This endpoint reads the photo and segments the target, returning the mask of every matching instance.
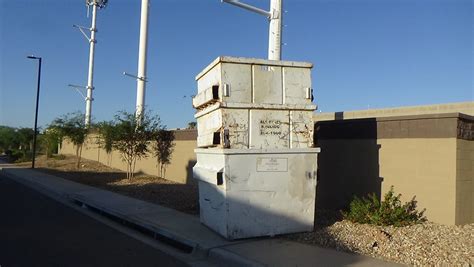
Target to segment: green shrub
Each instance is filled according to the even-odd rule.
[[[19,162],[19,158],[20,160],[23,156],[24,158],[24,152],[20,150],[12,150],[10,154],[9,155],[10,162]]]
[[[369,194],[367,198],[359,198],[355,196],[353,200],[350,204],[349,211],[347,212],[342,212],[343,218],[353,222],[387,226],[385,225],[404,226],[414,224],[426,221],[424,214],[425,210],[418,212],[417,209],[417,202],[414,196],[410,201],[403,204],[400,199],[402,194],[395,195],[393,185],[390,190],[385,194],[383,200],[379,201],[375,194]]]

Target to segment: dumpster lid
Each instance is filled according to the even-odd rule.
[[[308,62],[286,61],[269,60],[265,59],[251,58],[237,57],[225,56],[221,56],[216,58],[213,62],[206,67],[197,75],[195,79],[198,80],[203,76],[211,69],[216,65],[220,63],[227,63],[248,64],[259,65],[274,66],[293,67],[308,68],[312,68],[313,64]]]

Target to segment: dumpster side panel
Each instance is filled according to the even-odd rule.
[[[266,104],[283,104],[282,76],[282,67],[259,65],[252,65],[252,71],[253,93],[253,103]]]
[[[313,229],[315,201],[317,153],[311,154],[266,154],[244,155],[229,155],[229,160],[226,169],[227,189],[226,194],[228,205],[227,238],[236,239],[257,236],[272,236],[277,234],[308,231]],[[246,166],[246,168],[240,168],[236,166]]]
[[[210,69],[207,73],[198,80],[197,81],[198,93],[200,93],[205,90],[211,87],[216,85],[220,85],[221,77],[221,64],[217,64],[214,68]]]
[[[283,72],[284,100],[284,104],[311,104],[312,100],[306,97],[308,88],[311,88],[311,70],[309,69],[288,67],[283,67]]]
[[[228,63],[222,63],[222,79],[220,84],[229,84],[229,96],[223,96],[222,100],[227,102],[240,103],[251,103],[251,88],[252,84],[251,77],[251,65],[236,64]]]
[[[290,119],[288,110],[250,110],[250,121],[251,125],[250,130],[250,148],[289,148],[289,130]]]
[[[225,155],[219,154],[214,154],[200,153],[196,151],[197,159],[197,163],[193,168],[193,177],[198,180],[199,191],[200,217],[201,222],[217,232],[223,236],[227,236],[227,205],[225,183],[218,185],[219,180],[218,177],[220,172],[224,172],[225,160]]]
[[[223,130],[229,130],[229,135],[228,135],[230,146],[229,148],[238,148],[236,149],[248,148],[249,140],[249,131],[248,127],[249,123],[249,111],[246,109],[221,109],[222,113],[223,121]],[[227,138],[224,132],[223,134],[223,138]],[[224,140],[222,140],[221,144],[224,144]]]
[[[313,134],[314,128],[313,123],[311,119],[314,112],[308,111],[290,111],[290,140],[291,148],[309,148],[313,146]]]
[[[199,180],[199,190],[200,218],[200,222],[209,227],[223,236],[227,236],[228,231],[227,228],[227,202],[225,192],[223,189],[218,186],[205,182]]]
[[[208,147],[214,145],[214,132],[220,132],[223,123],[222,120],[222,112],[218,111],[214,111],[205,115],[201,117],[197,118],[197,127],[198,131],[197,144],[198,147]]]

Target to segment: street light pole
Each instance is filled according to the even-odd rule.
[[[270,60],[281,60],[281,43],[282,21],[282,0],[270,0],[270,11],[263,10],[259,8],[250,5],[239,1],[240,0],[221,0],[221,1],[259,14],[267,17],[270,23],[269,28],[269,35],[268,58]]]
[[[141,123],[143,116],[145,101],[146,75],[147,46],[148,26],[148,18],[149,0],[142,0],[141,7],[140,32],[138,69],[137,88],[136,111],[136,117],[139,123]]]
[[[94,73],[94,65],[95,45],[97,41],[95,37],[97,31],[96,24],[97,14],[97,10],[103,8],[107,5],[108,0],[86,0],[86,4],[88,7],[92,6],[92,18],[91,27],[89,28],[77,25],[72,26],[78,28],[83,35],[89,43],[89,57],[88,76],[86,90],[86,97],[85,124],[86,128],[89,128],[91,121],[91,113],[93,97],[93,90],[95,89],[93,85]],[[85,30],[90,31],[90,37],[86,34]]]
[[[41,73],[42,57],[28,56],[26,57],[30,59],[34,59],[38,60],[39,65],[38,66],[37,90],[36,97],[35,119],[34,124],[33,148],[32,163],[32,169],[36,168],[35,167],[36,146],[37,134],[37,127],[38,111],[39,105],[40,85]]]

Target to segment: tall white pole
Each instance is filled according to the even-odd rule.
[[[269,39],[268,60],[281,60],[281,36],[282,28],[281,30],[282,24],[282,0],[271,0],[270,7],[270,14],[271,12],[269,31]]]
[[[243,3],[238,0],[220,0],[223,2],[231,4],[239,7],[259,14],[268,17],[270,23],[269,28],[269,35],[268,58],[270,60],[281,60],[281,43],[282,21],[282,0],[270,0],[270,11],[266,11],[256,7]]]
[[[140,33],[139,50],[137,81],[137,88],[136,111],[136,117],[140,119],[143,113],[145,104],[146,71],[147,49],[148,22],[148,16],[149,0],[142,0],[141,7]]]
[[[88,72],[87,93],[86,102],[86,106],[85,123],[86,127],[90,127],[91,117],[91,112],[93,97],[93,93],[92,93],[94,89],[93,82],[94,59],[95,42],[96,43],[95,35],[97,30],[96,27],[96,21],[97,5],[96,1],[92,1],[92,24],[90,29],[91,33],[90,42],[89,65]]]

